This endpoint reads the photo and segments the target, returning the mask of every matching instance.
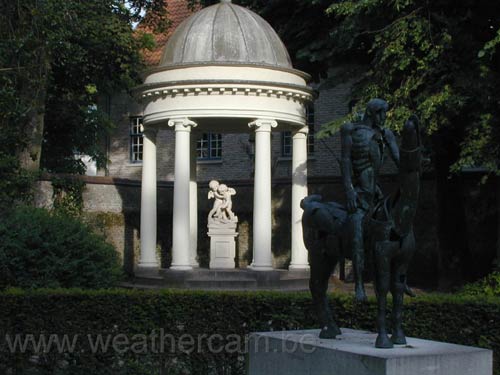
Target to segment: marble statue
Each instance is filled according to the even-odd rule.
[[[208,215],[208,235],[210,238],[210,260],[209,267],[212,269],[234,269],[236,253],[235,239],[238,235],[237,230],[238,218],[234,213],[232,209],[232,196],[236,194],[236,190],[215,180],[211,180],[209,186],[208,199],[214,199],[214,204]]]
[[[378,308],[377,318],[378,336],[375,344],[376,348],[391,348],[395,344],[406,344],[406,339],[402,327],[403,294],[412,294],[406,283],[406,272],[415,248],[413,224],[419,194],[421,147],[418,118],[412,115],[404,125],[401,135],[401,145],[398,150],[392,134],[382,128],[388,104],[378,98],[369,102],[363,124],[346,124],[342,130],[344,184],[348,198],[347,208],[335,202],[322,202],[319,195],[307,196],[301,203],[303,214],[304,242],[308,250],[311,269],[310,288],[321,325],[320,338],[334,338],[341,333],[333,318],[326,295],[329,277],[341,257],[353,258],[356,278],[356,299],[363,301],[366,297],[362,283],[362,266],[365,256],[372,256],[375,264],[375,279]],[[376,173],[381,165],[385,146],[389,148],[399,170],[399,189],[393,194],[383,197],[376,183]],[[393,296],[392,336],[389,340],[385,316],[386,310],[386,296],[390,290]]]
[[[215,199],[213,207],[209,213],[208,218],[208,222],[211,223],[217,222],[220,223],[237,222],[239,220],[235,215],[232,210],[232,196],[237,194],[236,193],[235,189],[231,188],[224,184],[220,184],[217,180],[212,180],[209,184],[210,189],[208,193],[208,199]]]

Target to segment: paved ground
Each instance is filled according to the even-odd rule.
[[[332,276],[329,283],[329,293],[339,293],[354,294],[354,282],[344,282],[333,276]],[[125,288],[144,289],[154,289],[158,290],[161,289],[165,289],[165,286],[157,285],[149,285],[140,283],[136,284],[129,282],[125,282],[120,285]],[[374,286],[373,283],[365,283],[365,289],[368,296],[375,296]],[[418,295],[421,295],[427,293],[422,289],[412,286],[412,290]],[[274,289],[254,289],[257,290],[281,290],[273,288]],[[283,291],[289,291],[291,290],[283,289]],[[219,289],[223,291],[223,288]],[[210,290],[216,290],[215,288]],[[308,291],[306,288],[304,291]]]

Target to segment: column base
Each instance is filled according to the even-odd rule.
[[[156,263],[140,263],[134,268],[134,273],[136,277],[152,277],[154,278],[159,277],[159,265]]]
[[[147,269],[155,268],[159,268],[159,266],[158,262],[154,261],[156,262],[139,262],[137,266],[139,268],[149,268]]]
[[[179,271],[190,271],[194,268],[190,265],[171,265],[170,270]]]
[[[289,271],[299,270],[300,271],[309,271],[310,269],[310,268],[309,264],[290,264],[288,270],[289,268]]]
[[[255,271],[271,271],[275,269],[271,266],[267,265],[256,265],[252,263],[252,264],[247,267],[248,268]]]

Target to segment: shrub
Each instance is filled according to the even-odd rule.
[[[470,284],[466,285],[462,290],[460,294],[474,296],[495,296],[500,297],[500,271],[495,271],[482,279]]]
[[[0,150],[0,216],[7,210],[12,207],[13,203],[19,204],[29,202],[33,199],[32,190],[36,175],[20,168],[18,159],[16,157],[6,154]],[[0,137],[0,144],[1,142],[1,135]]]
[[[58,351],[55,345],[46,353],[35,352],[34,345],[27,345],[24,351],[10,351],[7,344],[0,345],[0,373],[48,375],[162,374],[177,375],[197,374],[212,375],[243,375],[245,371],[245,353],[230,353],[228,349],[217,352],[208,350],[207,335],[221,334],[214,343],[223,349],[237,336],[242,343],[249,332],[317,328],[309,293],[246,292],[142,291],[108,290],[104,291],[50,290],[24,291],[15,290],[0,293],[0,331],[12,340],[17,333],[22,341],[30,337],[38,342],[42,334],[47,340],[52,333],[61,339],[65,335],[71,343],[76,336],[75,348]],[[495,374],[500,375],[498,356],[500,352],[500,298],[453,297],[437,295],[421,297],[406,303],[405,322],[406,332],[409,336],[488,348],[495,350]],[[354,304],[351,296],[335,295],[330,300],[341,327],[374,330],[376,305],[372,297],[367,304]],[[164,351],[158,344],[155,351],[148,339],[146,348],[127,346],[131,350],[92,350],[87,334],[95,340],[98,336],[105,342],[126,336],[131,344],[140,342],[139,335],[150,337],[154,331],[160,337],[162,330],[164,334],[174,338],[174,346],[169,339]],[[179,346],[182,340],[187,344],[189,336],[195,338],[195,345]]]
[[[121,275],[121,269],[118,255],[113,247],[105,242],[104,238],[92,232],[88,226],[82,223],[78,219],[59,213],[52,213],[45,210],[28,207],[20,207],[14,209],[0,220],[0,287],[13,287],[32,288],[47,287],[106,288],[114,285]]]
[[[83,207],[83,193],[86,186],[85,182],[79,179],[75,176],[53,176],[51,180],[53,189],[54,209],[59,212],[71,216],[78,216],[82,213]]]

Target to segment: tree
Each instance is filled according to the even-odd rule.
[[[0,8],[0,104],[0,123],[2,131],[0,159],[9,157],[17,159],[19,168],[38,172],[41,158],[45,168],[54,171],[82,172],[81,164],[73,158],[75,153],[86,153],[102,162],[103,155],[96,142],[100,132],[106,131],[109,124],[96,106],[100,94],[112,90],[129,88],[139,82],[138,73],[142,67],[140,49],[151,45],[153,39],[146,34],[134,33],[132,22],[141,20],[141,10],[152,9],[156,14],[165,15],[166,10],[164,0],[89,0],[85,1],[69,0],[34,0],[12,1],[2,0]],[[167,25],[167,17],[158,17],[145,20],[159,30]]]

